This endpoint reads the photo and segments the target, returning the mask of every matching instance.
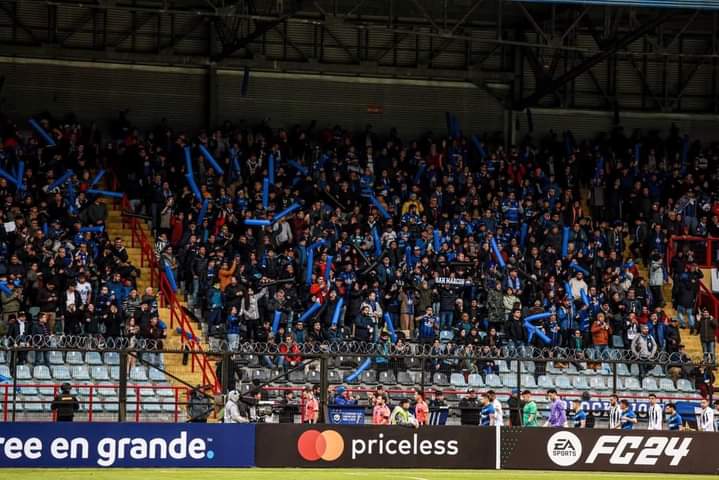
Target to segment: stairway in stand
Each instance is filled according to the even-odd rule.
[[[699,361],[703,359],[703,355],[700,341],[698,336],[694,335],[690,335],[688,329],[682,329],[680,333],[682,342],[685,346],[687,354],[695,361]],[[676,318],[677,314],[675,309],[671,301],[672,297],[672,284],[670,279],[663,285],[663,294],[665,302],[664,312],[671,318]],[[588,189],[582,189],[580,192],[580,202],[585,215],[591,215],[590,204],[589,200],[590,194]],[[636,263],[642,277],[648,279],[648,272],[646,267],[641,263],[639,259],[633,259]],[[627,241],[627,247],[624,253],[626,258],[630,258],[631,254],[628,247],[629,243]]]
[[[142,271],[137,283],[138,292],[141,296],[146,287],[153,287],[153,291],[157,294],[159,285],[150,285],[151,273],[151,268],[147,261],[142,267],[142,251],[139,245],[132,247],[132,230],[129,224],[123,228],[122,216],[120,206],[108,206],[108,213],[107,228],[108,234],[111,239],[118,237],[122,238],[127,249],[131,263]],[[194,386],[202,384],[202,369],[197,365],[192,372],[192,356],[190,355],[185,366],[182,361],[182,354],[165,354],[164,363],[168,373]],[[168,326],[167,333],[167,338],[164,343],[165,349],[178,351],[183,349],[181,336],[176,330],[178,326],[176,321],[173,328],[170,328],[171,322],[171,309],[167,307],[159,307],[159,318]],[[146,222],[138,220],[137,225],[142,231],[150,244],[154,247],[154,238],[150,229]],[[169,379],[173,386],[183,387],[187,386],[171,377]],[[197,325],[193,325],[194,332],[201,338],[201,328]],[[199,337],[199,343],[205,347],[205,342]],[[187,398],[180,398],[183,403]]]

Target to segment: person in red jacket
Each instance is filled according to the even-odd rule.
[[[603,312],[599,312],[591,327],[592,340],[594,345],[599,353],[607,351],[611,334],[612,334],[612,326],[607,322]]]

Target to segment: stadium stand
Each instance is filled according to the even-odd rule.
[[[545,391],[553,386],[569,397],[618,391],[639,397],[653,391],[665,398],[711,396],[714,380],[711,370],[692,366],[690,360],[713,362],[718,302],[703,284],[704,258],[695,252],[697,240],[719,236],[719,220],[701,158],[710,151],[693,147],[684,159],[676,131],[637,153],[619,132],[602,142],[579,141],[569,133],[507,150],[475,138],[426,136],[412,142],[367,131],[356,135],[338,127],[318,131],[227,127],[193,136],[168,129],[142,133],[130,127],[107,138],[79,124],[63,126],[49,116],[40,121],[58,143],[51,149],[7,120],[3,125],[4,159],[0,188],[4,200],[0,271],[3,343],[18,353],[1,357],[4,404],[28,415],[45,412],[60,383],[73,382],[88,415],[114,414],[120,368],[117,352],[99,352],[118,337],[134,352],[129,367],[130,415],[177,420],[187,385],[209,384],[220,391],[222,376],[204,351],[234,351],[236,379],[247,392],[253,383],[268,386],[267,391],[322,384],[321,371],[314,365],[293,369],[325,346],[333,353],[329,384],[349,384],[361,396],[381,385],[402,396],[418,384],[445,391],[454,409],[468,387],[497,389],[503,401],[519,387]],[[91,339],[96,351],[42,351],[60,337]],[[177,355],[162,356],[161,350],[188,351],[189,363]]]

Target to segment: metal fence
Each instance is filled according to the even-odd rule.
[[[441,391],[456,418],[459,400],[471,389],[481,391],[492,389],[505,403],[513,392],[529,389],[541,399],[549,388],[554,388],[567,398],[582,398],[586,401],[602,401],[612,394],[635,400],[646,399],[650,392],[666,400],[698,398],[694,380],[713,365],[711,361],[694,363],[681,355],[663,352],[645,360],[626,350],[595,350],[547,349],[524,346],[496,348],[409,343],[385,344],[355,342],[286,344],[264,343],[244,343],[233,351],[225,341],[214,342],[212,351],[201,352],[208,364],[215,363],[221,392],[208,385],[201,388],[173,375],[165,365],[186,362],[194,367],[188,350],[158,350],[159,344],[152,341],[63,336],[2,339],[0,348],[0,418],[4,421],[53,419],[50,404],[62,383],[70,383],[82,406],[75,419],[90,421],[194,421],[188,410],[193,394],[206,398],[207,414],[213,417],[223,405],[222,393],[235,388],[246,396],[259,395],[268,406],[288,391],[299,392],[307,386],[314,386],[320,401],[321,418],[325,420],[335,387],[343,385],[371,412],[371,398],[381,384],[391,401],[395,401],[419,391],[430,396]]]

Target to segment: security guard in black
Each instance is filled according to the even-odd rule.
[[[61,384],[61,391],[54,399],[51,406],[52,410],[57,412],[56,419],[59,422],[72,422],[74,417],[74,413],[79,410],[79,403],[76,397],[70,393],[71,389],[71,385],[68,383]]]

